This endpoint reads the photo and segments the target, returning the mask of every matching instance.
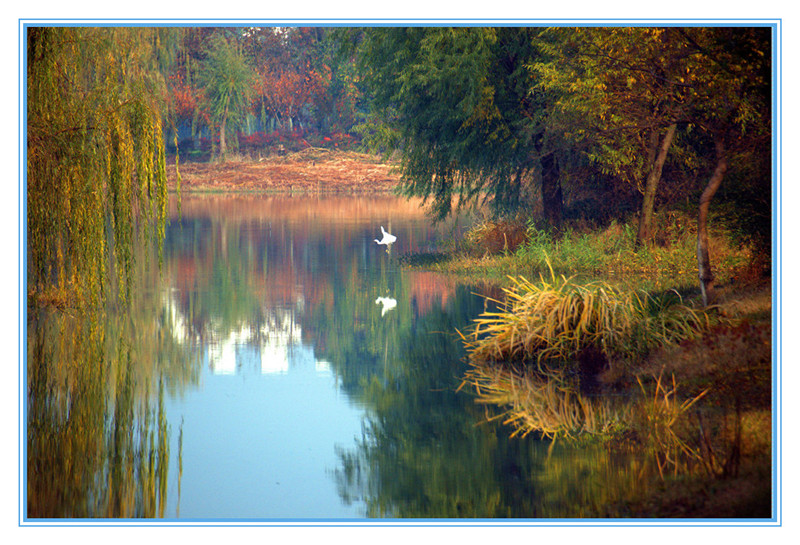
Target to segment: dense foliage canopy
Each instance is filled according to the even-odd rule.
[[[449,214],[452,198],[467,204],[486,195],[497,213],[514,211],[531,198],[528,182],[531,177],[543,178],[544,186],[558,184],[559,170],[553,166],[556,159],[570,151],[559,143],[558,121],[550,117],[548,105],[553,99],[547,92],[534,90],[535,80],[527,67],[542,55],[535,39],[540,29],[498,28],[393,28],[365,30],[357,39],[361,71],[372,100],[373,143],[390,148],[400,148],[403,152],[403,170],[408,194],[432,198],[437,216]],[[559,204],[554,211],[545,197],[545,212],[560,215]]]
[[[531,206],[537,194],[529,188],[540,183],[545,215],[557,227],[560,202],[550,199],[563,187],[575,194],[595,180],[613,179],[639,189],[650,201],[649,217],[663,167],[672,178],[702,179],[714,169],[714,136],[724,134],[729,146],[753,151],[768,149],[770,133],[770,37],[769,28],[653,28],[643,27],[557,28],[376,28],[351,33],[372,107],[373,142],[390,149],[401,149],[407,193],[432,197],[439,214],[447,214],[452,196],[472,199],[488,195],[498,213]]]
[[[163,75],[175,46],[174,32],[163,29],[38,27],[29,29],[27,43],[27,198],[29,283],[34,290],[54,285],[58,287],[58,298],[73,297],[98,302],[105,297],[104,283],[109,266],[115,272],[121,298],[127,298],[133,259],[132,242],[137,235],[150,236],[150,219],[157,219],[159,240],[163,235],[167,204],[165,149],[163,136],[165,84]]]

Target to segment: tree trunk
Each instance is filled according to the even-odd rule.
[[[722,140],[718,137],[715,143],[717,160],[717,165],[699,200],[697,254],[700,285],[704,307],[708,305],[714,301],[714,279],[709,257],[707,223],[708,212],[711,200],[721,184],[728,165]]]
[[[556,232],[560,232],[562,226],[563,212],[563,195],[559,175],[559,167],[553,153],[541,158],[541,185],[543,209],[543,216],[546,221]]]
[[[652,161],[652,165],[646,181],[641,212],[639,222],[636,244],[638,246],[646,244],[650,239],[652,235],[652,221],[656,194],[669,148],[674,138],[676,130],[676,124],[673,124],[668,127],[666,134],[663,139],[657,157]]]
[[[220,157],[224,158],[226,154],[227,149],[226,142],[226,132],[227,112],[223,116],[220,125]]]

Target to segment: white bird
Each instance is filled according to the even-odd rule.
[[[381,229],[383,236],[382,240],[374,239],[376,243],[385,245],[389,246],[397,240],[397,237],[389,233],[381,226]]]
[[[378,297],[374,303],[382,305],[382,311],[381,316],[383,316],[389,311],[393,309],[398,305],[396,299],[389,297]]]

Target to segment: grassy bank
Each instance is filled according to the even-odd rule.
[[[310,194],[334,193],[347,194],[388,194],[393,192],[399,178],[390,165],[380,161],[378,157],[354,152],[313,148],[296,152],[259,158],[230,154],[225,161],[195,162],[180,162],[180,192],[189,193],[287,193]],[[167,170],[169,189],[176,190],[178,186],[178,176],[173,167]]]
[[[461,387],[473,390],[478,402],[494,408],[494,415],[513,428],[516,434],[606,445],[610,449],[633,449],[646,454],[641,476],[654,481],[647,494],[608,508],[601,516],[706,517],[770,517],[772,343],[770,279],[754,252],[720,229],[711,233],[711,255],[718,286],[716,306],[701,309],[698,296],[695,242],[690,218],[674,213],[663,219],[659,239],[644,248],[636,248],[634,225],[614,223],[597,230],[569,228],[560,236],[514,222],[479,224],[446,253],[409,260],[412,265],[477,279],[493,278],[504,287],[504,297],[463,334],[472,365]]]
[[[658,217],[658,236],[648,245],[636,247],[636,222],[621,223],[614,221],[603,227],[591,229],[575,224],[566,226],[562,233],[557,235],[522,221],[485,221],[477,224],[460,240],[456,242],[443,254],[411,257],[410,264],[466,277],[491,278],[504,285],[508,275],[534,278],[541,274],[548,275],[551,268],[555,273],[589,279],[600,278],[651,291],[677,289],[683,293],[691,293],[698,282],[696,248],[697,237],[694,218],[679,212],[667,212]],[[738,280],[757,281],[761,266],[750,248],[733,240],[727,231],[712,224],[710,231],[710,251],[717,284],[722,287]]]

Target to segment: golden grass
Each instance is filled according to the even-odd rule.
[[[546,359],[573,359],[583,348],[596,345],[607,357],[644,354],[653,346],[662,346],[693,337],[710,326],[714,319],[708,311],[698,311],[676,302],[671,296],[655,297],[643,291],[622,290],[604,281],[580,283],[573,278],[556,277],[551,268],[551,279],[534,283],[523,277],[509,277],[511,287],[502,289],[507,299],[503,302],[492,300],[500,306],[500,310],[482,313],[475,321],[473,329],[462,338],[471,359],[503,361],[534,359],[540,363]]]

